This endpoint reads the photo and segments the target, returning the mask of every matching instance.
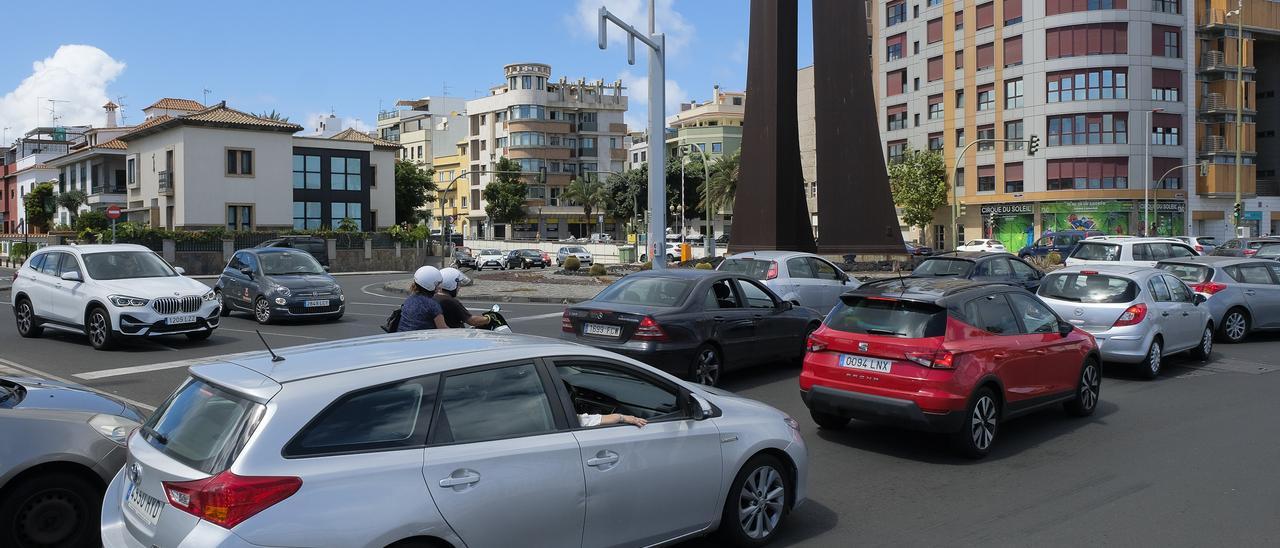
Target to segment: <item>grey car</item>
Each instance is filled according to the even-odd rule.
[[[590,267],[593,263],[593,255],[581,246],[563,246],[557,251],[556,258],[556,266],[563,266],[566,259],[572,256],[578,258],[581,266],[585,266]]]
[[[285,319],[312,319],[335,320],[343,316],[345,308],[345,296],[336,280],[308,253],[288,248],[255,248],[237,251],[224,269],[215,286],[216,294],[222,305],[221,314],[226,316],[235,311],[249,312],[261,325]]]
[[[1216,326],[1219,340],[1232,343],[1242,342],[1251,331],[1280,329],[1280,263],[1273,260],[1217,256],[1204,256],[1162,261],[1157,266],[1184,281],[1197,293],[1206,297],[1210,316]]]
[[[1193,248],[1199,255],[1211,255],[1216,248],[1217,244],[1216,238],[1207,236],[1175,236],[1174,238],[1187,244]]]
[[[96,544],[101,498],[107,484],[120,468],[125,459],[124,438],[143,420],[139,411],[130,405],[76,386],[35,378],[0,377],[0,546],[16,548],[59,546],[90,546]]]
[[[1062,318],[1093,335],[1105,363],[1139,364],[1138,372],[1148,378],[1155,378],[1161,371],[1164,356],[1188,350],[1195,359],[1207,360],[1212,351],[1214,326],[1203,296],[1197,294],[1178,278],[1161,269],[1145,267],[1117,265],[1085,265],[1060,269],[1045,276],[1036,294]]]
[[[860,283],[829,261],[812,253],[781,251],[757,251],[730,255],[717,267],[718,271],[742,274],[760,281],[784,300],[817,310],[824,314],[830,311],[844,292],[858,287]]]
[[[781,411],[739,396],[685,382],[617,354],[551,339],[468,330],[431,330],[328,342],[280,350],[281,362],[264,353],[190,368],[191,376],[128,441],[128,460],[106,493],[100,525],[105,547],[238,546],[381,547],[387,546],[578,547],[654,545],[717,532],[726,544],[757,546],[775,537],[791,509],[806,499],[807,452],[796,422]],[[648,419],[642,429],[628,424],[588,427],[591,417],[615,412]]]

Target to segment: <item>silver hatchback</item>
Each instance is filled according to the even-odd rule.
[[[842,294],[861,285],[859,281],[851,277],[826,259],[810,253],[787,251],[757,251],[737,254],[727,257],[716,270],[747,275],[762,282],[784,300],[816,310],[825,315],[833,308]]]
[[[687,383],[617,354],[549,339],[474,331],[448,330],[376,336],[286,349],[278,363],[266,354],[191,368],[191,376],[128,441],[128,460],[107,491],[102,516],[102,537],[106,547],[314,546],[353,547],[414,546],[637,546],[664,543],[716,531],[730,544],[758,545],[773,538],[792,508],[804,500],[808,453],[795,421],[778,410],[725,392]],[[612,424],[617,414],[646,419],[648,425]]]
[[[1189,284],[1192,290],[1208,299],[1207,306],[1212,320],[1218,331],[1219,340],[1232,343],[1242,342],[1252,331],[1280,329],[1280,262],[1265,259],[1222,256],[1202,256],[1160,262],[1157,266]]]
[[[1058,315],[1095,336],[1104,361],[1141,364],[1140,373],[1152,379],[1160,373],[1163,356],[1187,350],[1201,361],[1207,359],[1213,347],[1213,324],[1203,296],[1198,295],[1177,278],[1160,269],[1117,265],[1089,265],[1061,269],[1045,276],[1037,293]]]

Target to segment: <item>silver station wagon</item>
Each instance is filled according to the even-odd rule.
[[[793,507],[805,499],[807,452],[795,421],[777,409],[721,391],[687,383],[640,363],[605,351],[544,338],[458,329],[377,336],[288,348],[276,362],[269,353],[191,368],[191,376],[128,441],[128,460],[108,488],[102,513],[102,538],[106,547],[308,546],[313,547],[453,546],[506,547],[642,546],[718,532],[724,545],[758,546],[772,539]]]

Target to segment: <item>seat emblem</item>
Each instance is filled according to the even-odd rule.
[[[868,343],[864,342],[860,342],[858,345],[858,350],[863,352],[868,351],[869,346]]]

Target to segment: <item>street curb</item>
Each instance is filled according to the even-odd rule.
[[[369,271],[365,272],[351,272],[329,273],[330,276],[337,277],[351,276],[374,275],[404,274],[408,274],[408,271]],[[220,277],[220,275],[194,275],[186,277],[194,279],[216,279]]]
[[[464,297],[468,300],[491,302],[529,303],[576,304],[590,299],[555,298],[551,297],[530,297],[506,295],[497,295],[483,294],[467,292]],[[382,285],[382,290],[386,292],[404,295],[408,295],[408,289],[400,286],[394,282],[389,282]]]

